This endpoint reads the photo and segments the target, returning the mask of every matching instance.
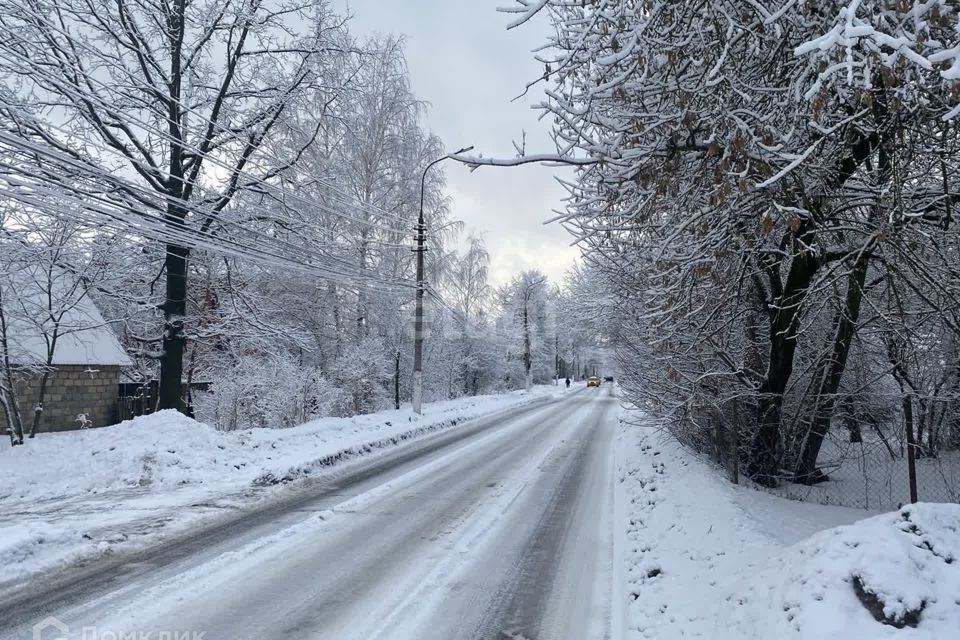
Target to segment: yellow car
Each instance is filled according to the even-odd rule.
[[[600,377],[592,376],[587,378],[587,387],[599,387],[601,383]]]

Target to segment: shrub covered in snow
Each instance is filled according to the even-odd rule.
[[[343,393],[335,399],[334,407],[335,415],[346,417],[375,411],[382,408],[388,395],[386,387],[390,376],[385,347],[379,338],[369,337],[362,340],[357,344],[347,347],[344,352],[336,361],[331,375],[336,385]]]
[[[331,386],[317,367],[302,367],[287,359],[273,358],[249,358],[243,360],[230,375],[221,376],[208,394],[199,394],[195,402],[198,418],[226,431],[256,427],[286,428],[298,425],[315,418],[331,415],[332,408],[339,403],[339,392]]]

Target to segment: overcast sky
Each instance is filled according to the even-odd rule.
[[[508,15],[495,11],[498,6],[510,5],[510,0],[335,0],[354,15],[350,30],[356,35],[392,33],[404,35],[413,89],[417,97],[430,103],[426,126],[442,138],[449,151],[471,145],[488,156],[515,156],[511,142],[527,134],[527,152],[550,151],[547,124],[537,120],[538,113],[529,107],[543,95],[537,90],[525,99],[512,102],[528,81],[543,73],[530,51],[543,42],[546,26],[537,23],[507,32]],[[449,161],[444,164],[455,217],[466,222],[464,236],[471,231],[483,234],[492,257],[491,278],[496,285],[525,269],[537,267],[557,281],[576,258],[579,250],[570,246],[571,236],[557,224],[543,225],[561,203],[564,192],[552,177],[556,169],[529,166],[517,168],[482,168],[472,173],[465,167]]]

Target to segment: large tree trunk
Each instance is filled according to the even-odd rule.
[[[816,468],[816,461],[824,439],[829,429],[836,403],[836,397],[845,369],[853,337],[858,323],[863,295],[863,289],[869,264],[869,257],[863,252],[857,259],[848,277],[848,285],[844,307],[839,311],[835,320],[834,342],[830,358],[823,366],[819,378],[821,382],[817,393],[818,403],[810,430],[804,442],[798,465],[795,471],[795,481],[805,484],[812,484],[826,479],[825,475]]]
[[[829,428],[835,405],[835,396],[843,376],[849,351],[859,318],[865,280],[870,258],[871,241],[860,253],[849,276],[845,304],[837,319],[833,352],[821,378],[821,386],[817,398],[822,400],[815,413],[811,430],[806,438],[795,477],[800,482],[809,483],[824,480],[823,474],[816,471],[816,460],[824,438]],[[886,95],[882,78],[878,78],[877,89],[872,107],[877,130],[869,136],[860,136],[852,146],[852,153],[841,166],[837,186],[841,186],[861,162],[867,159],[873,150],[877,150],[876,179],[879,186],[887,184],[891,176],[891,166],[888,148],[893,142],[894,131],[890,129]],[[869,222],[873,222],[879,215],[878,209],[874,207],[869,210]]]
[[[181,390],[185,344],[184,323],[186,314],[187,276],[189,248],[167,243],[165,260],[166,282],[165,300],[163,305],[164,319],[160,365],[159,396],[158,409],[182,410]],[[186,18],[186,0],[177,0],[167,19],[170,41],[170,69],[169,98],[167,103],[169,135],[172,142],[169,152],[168,199],[165,220],[171,230],[183,230],[188,211],[183,203],[186,186],[186,171],[183,145],[179,143],[183,136],[181,102],[183,73],[181,60]]]
[[[776,485],[779,463],[780,423],[784,393],[793,371],[793,362],[797,346],[797,330],[802,306],[808,289],[821,265],[820,261],[812,249],[816,238],[815,221],[823,216],[821,199],[814,199],[805,206],[811,213],[797,234],[797,246],[802,247],[792,260],[786,282],[781,288],[778,265],[767,269],[771,285],[770,328],[770,344],[768,372],[758,392],[758,429],[752,444],[747,473],[760,484]],[[833,186],[840,187],[853,175],[878,145],[879,139],[876,134],[864,135],[852,129],[850,133],[850,153],[839,161],[834,179],[830,180]],[[874,107],[879,123],[885,120],[884,106],[875,103]]]
[[[183,366],[183,356],[185,348],[184,319],[186,314],[188,249],[168,244],[165,262],[166,276],[166,299],[163,306],[164,314],[164,327],[160,362],[159,399],[159,409],[169,409],[182,410],[181,389]]]
[[[757,417],[758,429],[752,443],[749,463],[747,469],[751,478],[762,485],[775,486],[778,480],[780,459],[780,424],[782,411],[783,397],[793,371],[793,366],[797,345],[797,332],[802,304],[807,291],[820,265],[818,258],[808,249],[804,249],[793,258],[786,282],[782,290],[774,283],[774,293],[770,316],[768,367],[767,374],[758,391]],[[810,230],[802,234],[800,246],[812,248],[815,232]],[[772,275],[772,281],[778,281],[778,276]]]
[[[765,383],[759,390],[758,407],[758,429],[752,444],[749,463],[747,469],[750,476],[758,483],[767,486],[776,486],[779,456],[779,430],[782,408],[782,392],[778,393],[770,389],[770,385]]]

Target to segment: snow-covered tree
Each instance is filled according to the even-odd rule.
[[[269,154],[267,143],[277,130],[289,125],[288,114],[302,104],[324,98],[338,87],[324,86],[317,73],[327,59],[347,55],[350,47],[340,19],[331,13],[325,0],[288,4],[265,1],[241,4],[173,0],[158,4],[137,0],[114,2],[6,0],[0,6],[0,74],[7,88],[0,104],[0,122],[7,136],[5,144],[17,154],[27,150],[43,159],[45,165],[67,169],[71,182],[58,177],[64,170],[31,171],[8,191],[23,200],[35,197],[37,189],[62,191],[82,207],[86,200],[121,207],[130,224],[147,215],[165,226],[163,325],[160,353],[161,408],[178,408],[183,367],[190,248],[198,238],[215,232],[218,219],[239,192],[282,174],[299,154]],[[301,147],[312,141],[316,128],[300,131]]]
[[[550,40],[538,53],[549,88],[542,109],[553,118],[557,153],[547,157],[578,166],[563,220],[586,248],[592,269],[603,273],[608,294],[614,296],[622,365],[630,374],[627,386],[635,403],[651,406],[683,439],[698,446],[715,442],[717,433],[731,432],[754,479],[775,485],[788,469],[795,481],[816,482],[824,477],[816,466],[818,451],[834,414],[863,308],[873,306],[893,273],[899,286],[927,292],[953,284],[953,210],[957,187],[957,8],[950,2],[837,2],[771,3],[706,1],[633,3],[602,0],[584,3],[520,0],[511,8],[518,26],[540,14],[554,23]]]
[[[332,372],[333,380],[344,393],[344,399],[338,410],[341,415],[352,415],[373,412],[383,407],[387,397],[386,387],[391,372],[387,364],[386,350],[381,340],[368,336],[356,344],[346,348],[343,354],[336,362]]]
[[[535,381],[544,382],[554,377],[553,354],[554,336],[549,325],[552,319],[549,314],[547,277],[537,271],[525,271],[499,290],[498,295],[505,320],[504,327],[512,337],[507,359],[520,365],[519,376],[524,382],[524,388],[529,389]]]
[[[90,242],[97,239],[95,231],[71,221],[47,215],[42,212],[11,205],[0,223],[0,240],[4,248],[4,257],[0,262],[1,310],[4,392],[13,432],[19,438],[27,421],[20,413],[20,406],[13,381],[25,372],[39,376],[38,387],[28,433],[30,438],[34,438],[41,424],[48,385],[59,343],[72,334],[98,328],[101,318],[92,316],[88,310],[90,291],[102,285],[108,269],[105,255],[112,247],[110,243]]]

